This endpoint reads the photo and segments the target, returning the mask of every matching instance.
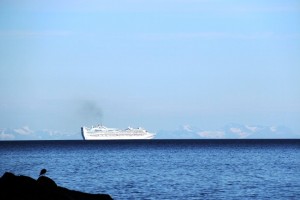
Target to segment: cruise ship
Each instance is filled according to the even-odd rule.
[[[150,139],[154,138],[155,134],[151,133],[144,129],[140,127],[138,128],[133,128],[129,127],[125,129],[109,128],[102,125],[97,125],[99,126],[91,127],[92,128],[85,127],[81,127],[81,133],[84,140],[122,140],[143,139]]]

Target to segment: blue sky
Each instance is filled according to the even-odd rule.
[[[1,0],[0,5],[0,129],[28,126],[33,130],[47,129],[74,132],[79,131],[81,125],[92,125],[99,122],[112,127],[142,126],[153,131],[164,129],[171,130],[185,123],[205,129],[213,129],[232,122],[246,124],[285,125],[300,133],[300,2],[291,0],[256,1],[186,0],[167,0],[137,1],[133,0],[115,1],[77,0],[73,1]]]

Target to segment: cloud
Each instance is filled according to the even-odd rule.
[[[258,127],[254,126],[250,126],[246,125],[245,127],[249,130],[253,132],[256,132],[258,129]]]
[[[28,126],[24,126],[24,127],[18,129],[14,129],[15,132],[21,135],[30,135],[34,133],[35,132],[31,130]]]
[[[15,136],[12,134],[7,134],[3,132],[1,133],[0,134],[0,140],[11,140],[15,139]]]
[[[240,138],[246,138],[251,134],[249,133],[248,133],[244,131],[243,131],[239,128],[230,128],[230,131],[233,133],[237,134],[239,137]]]
[[[53,130],[45,129],[43,130],[42,131],[42,132],[52,137],[63,135],[64,134],[59,131]]]
[[[225,138],[225,133],[222,131],[201,131],[197,133],[199,134],[198,135],[205,138],[213,138],[218,139]]]
[[[270,127],[270,129],[271,132],[276,132],[277,130],[278,129],[274,126]]]
[[[74,133],[73,132],[65,131],[52,130],[48,129],[40,130],[33,130],[28,127],[29,126],[25,126],[21,128],[11,129],[0,129],[1,133],[0,134],[0,140],[53,140],[74,139],[82,139],[82,137],[79,131]]]
[[[160,138],[167,139],[264,139],[262,138],[268,139],[291,138],[299,138],[300,135],[293,132],[288,127],[282,126],[275,126],[253,125],[247,125],[232,123],[227,125],[220,129],[210,130],[204,130],[198,129],[194,127],[192,128],[188,125],[184,125],[181,129],[173,131],[164,131],[162,130],[157,133],[156,139],[162,139]]]
[[[67,131],[60,131],[56,130],[44,129],[45,130],[38,131],[36,132],[39,137],[45,139],[58,139],[71,138],[73,137],[75,139],[79,139],[81,138],[81,134],[71,133]]]
[[[187,131],[188,132],[193,132],[193,130],[191,126],[189,125],[183,125],[183,130]]]

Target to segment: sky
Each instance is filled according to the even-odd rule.
[[[48,130],[79,133],[81,126],[89,126],[101,123],[106,126],[121,128],[140,126],[152,131],[171,130],[183,125],[197,126],[201,129],[217,129],[229,123],[237,123],[251,125],[284,125],[296,132],[300,132],[300,2],[296,0],[255,0],[251,1],[229,0],[125,0],[121,1],[109,0],[54,0],[50,1],[28,0],[0,0],[0,130],[23,128],[31,130]]]

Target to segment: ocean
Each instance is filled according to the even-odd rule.
[[[105,193],[111,195],[114,200],[137,200],[208,199],[300,199],[300,140],[251,140],[136,140],[114,141],[82,141],[78,140],[68,141],[0,141],[0,174],[8,172],[37,178],[42,167],[47,169],[46,175],[55,181],[58,185],[69,189],[92,193]]]

